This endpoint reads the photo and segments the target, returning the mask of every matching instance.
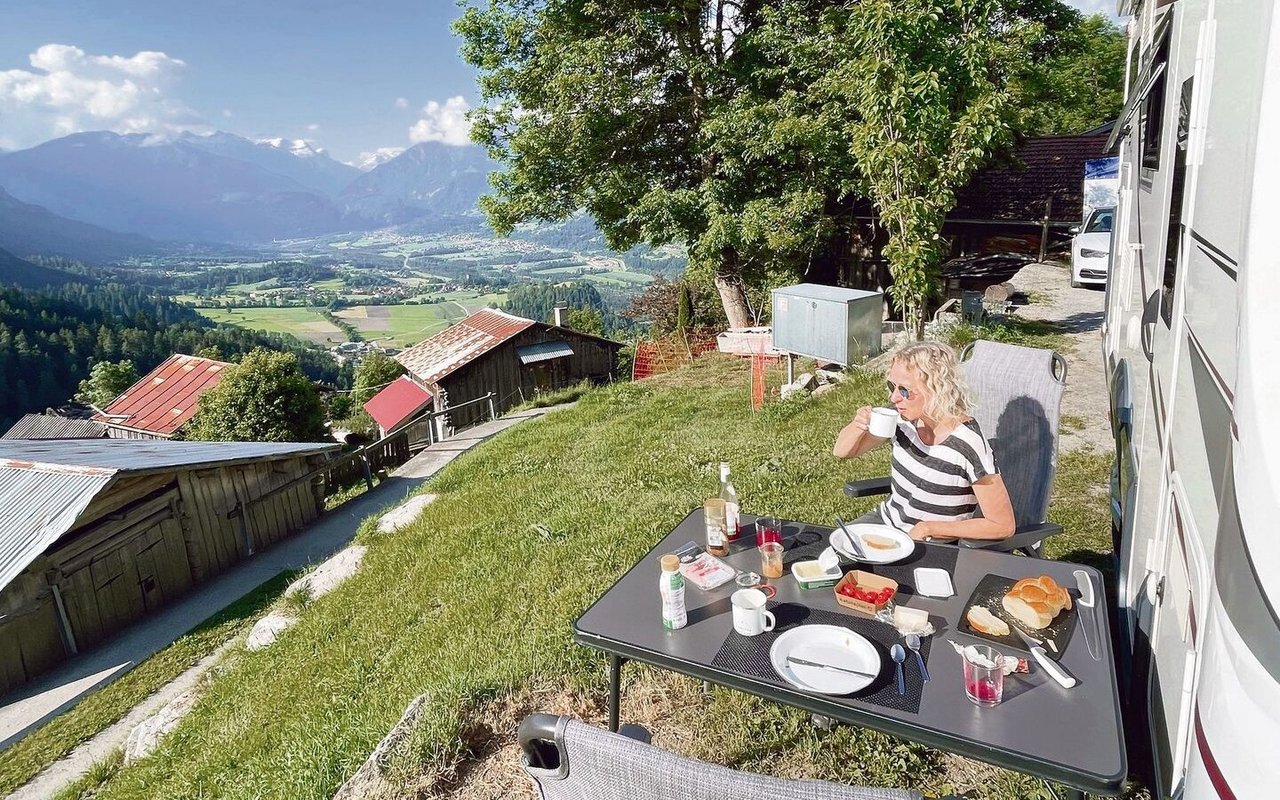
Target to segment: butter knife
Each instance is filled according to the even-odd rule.
[[[866,678],[870,678],[874,679],[877,675],[853,669],[831,664],[816,662],[801,658],[792,656],[786,656],[787,662],[804,666],[829,669],[844,672]]]
[[[1039,646],[1016,625],[1009,626],[1027,646],[1031,654],[1042,668],[1059,684],[1065,688],[1072,688],[1078,681],[1059,664],[1051,659],[1043,647]]]
[[[865,561],[867,559],[866,554],[861,545],[860,538],[848,530],[846,524],[837,516],[835,520],[838,530],[840,530],[845,534],[845,538],[850,544],[850,546],[858,558]]]

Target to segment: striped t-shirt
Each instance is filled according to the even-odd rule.
[[[951,521],[968,519],[977,515],[978,507],[972,484],[983,477],[998,472],[990,446],[974,419],[960,425],[942,441],[931,445],[923,444],[914,423],[899,421],[892,449],[891,495],[880,507],[880,514],[886,523],[906,533],[920,521]]]

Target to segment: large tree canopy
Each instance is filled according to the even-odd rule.
[[[246,354],[241,362],[228,370],[218,385],[200,395],[196,414],[180,431],[189,440],[214,441],[312,442],[332,441],[325,419],[324,406],[314,386],[301,371],[297,357],[290,353],[279,353],[260,348]]]

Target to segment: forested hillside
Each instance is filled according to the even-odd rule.
[[[341,375],[338,365],[325,352],[309,349],[293,338],[224,326],[216,326],[189,309],[135,286],[71,284],[34,291],[11,286],[0,287],[0,384],[7,390],[0,394],[0,432],[9,427],[23,413],[36,412],[69,400],[94,361],[132,359],[140,372],[147,372],[173,353],[204,354],[231,360],[259,345],[297,353],[309,378],[347,384],[350,375]]]
[[[571,309],[588,309],[599,312],[605,334],[613,335],[633,327],[633,322],[620,316],[605,303],[595,286],[585,281],[576,281],[569,283],[554,283],[540,282],[511,286],[503,309],[520,317],[548,323],[553,322],[553,311],[556,306],[566,306]]]

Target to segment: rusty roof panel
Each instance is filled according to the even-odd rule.
[[[199,395],[220,382],[224,369],[232,365],[225,362],[180,354],[171,356],[114,400],[105,410],[105,415],[95,415],[94,420],[101,422],[108,422],[163,435],[171,435],[195,414]]]
[[[437,382],[462,366],[470,362],[536,323],[495,309],[482,309],[443,331],[394,356],[417,380],[429,385]]]

